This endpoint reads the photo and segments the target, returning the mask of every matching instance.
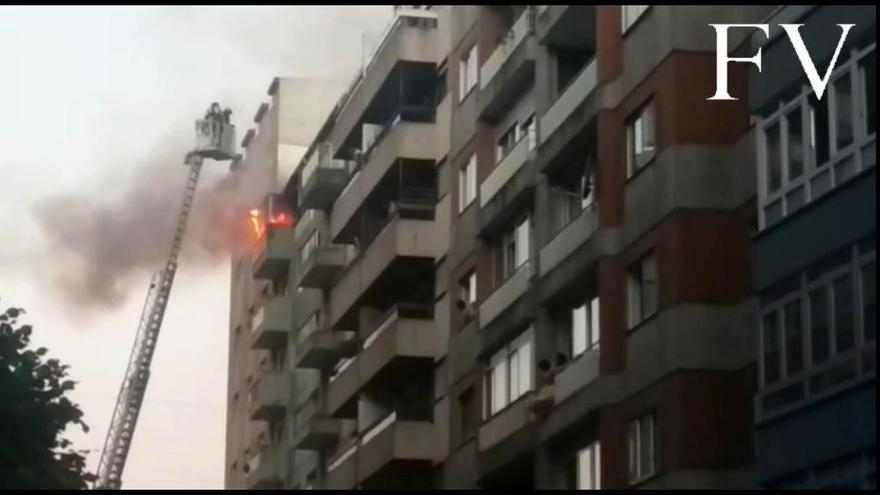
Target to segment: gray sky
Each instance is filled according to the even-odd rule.
[[[232,107],[240,135],[244,135],[273,76],[351,78],[361,60],[363,32],[379,34],[391,18],[390,7],[92,7],[0,8],[0,110],[0,185],[0,228],[5,234],[0,247],[0,307],[21,306],[28,311],[27,321],[34,325],[34,344],[48,347],[52,356],[71,366],[71,376],[80,382],[74,395],[92,429],[88,435],[71,432],[76,448],[94,448],[89,465],[94,470],[131,345],[149,276],[138,270],[122,279],[126,296],[119,305],[80,307],[61,296],[56,277],[77,273],[76,268],[33,218],[33,207],[49,198],[70,194],[100,204],[123,195],[131,184],[149,180],[151,167],[179,167],[181,189],[185,171],[179,162],[157,163],[157,157],[178,156],[192,137],[192,122],[215,100]],[[153,363],[153,373],[124,476],[126,488],[219,488],[223,486],[227,348],[228,266],[221,257],[202,264],[181,264]],[[227,166],[205,172],[200,190],[221,179]],[[168,168],[156,174],[167,178]]]

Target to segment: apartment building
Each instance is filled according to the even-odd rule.
[[[296,275],[291,268],[293,229],[297,219],[281,188],[303,155],[305,148],[301,143],[311,141],[319,124],[310,114],[327,114],[342,86],[336,81],[288,78],[274,78],[267,91],[270,101],[259,106],[253,118],[254,126],[245,133],[241,143],[243,155],[232,164],[230,172],[237,185],[238,214],[242,220],[240,228],[235,232],[237,250],[232,255],[230,303],[229,352],[225,484],[228,488],[281,488],[287,485],[288,468],[298,460],[288,447],[290,406],[295,384],[288,357],[288,336],[296,315],[290,303],[292,291],[290,279]]]
[[[780,23],[799,23],[807,47],[817,67],[827,68],[841,34],[837,24],[854,24],[840,52],[823,98],[819,101],[790,52],[784,34],[774,28],[769,41],[762,40],[765,71],[751,76],[750,110],[756,116],[759,231],[754,240],[754,288],[759,298],[760,358],[760,389],[755,403],[759,456],[759,480],[767,488],[826,489],[876,488],[876,90],[876,6],[784,7],[768,21],[772,27]]]
[[[790,189],[766,189],[766,149],[778,149],[770,163],[782,168],[789,123],[772,128],[791,98],[807,99],[800,72],[782,64],[778,39],[765,46],[765,73],[755,76],[745,64],[731,64],[729,88],[738,101],[706,101],[715,91],[715,33],[709,23],[759,23],[781,13],[773,6],[401,6],[367,64],[343,93],[289,177],[274,186],[272,200],[296,222],[267,225],[264,240],[234,281],[231,338],[249,313],[251,279],[261,280],[268,299],[254,308],[256,344],[231,358],[229,431],[239,436],[227,442],[227,486],[303,488],[756,488],[834,456],[844,445],[793,464],[787,438],[828,419],[827,411],[786,422],[822,401],[800,399],[773,413],[761,408],[789,374],[767,382],[767,360],[782,367],[782,316],[774,316],[776,336],[767,352],[763,315],[781,314],[765,296],[796,272],[806,299],[810,263],[847,244],[851,297],[873,302],[873,230],[873,113],[846,145],[851,164],[832,178],[825,198],[788,204]],[[233,385],[244,377],[239,359],[269,363],[258,375],[255,411],[234,414]],[[873,24],[846,58],[854,87],[873,75]],[[870,215],[850,219],[852,234],[838,234],[821,205],[836,197],[835,210],[870,204]],[[860,326],[853,353],[861,353],[877,306],[860,302],[847,321]],[[809,245],[804,219],[813,208],[826,222],[828,249]],[[756,41],[748,29],[730,32],[731,53],[754,51]],[[265,433],[269,441],[249,450],[241,424]],[[849,386],[858,401],[874,400],[860,374]],[[867,462],[874,452],[847,440],[845,447]],[[803,177],[813,177],[814,163],[803,161]],[[845,161],[839,144],[829,165]],[[868,360],[873,385],[873,332]],[[280,385],[273,389],[264,378],[278,375]],[[765,81],[771,56],[777,65]],[[787,253],[793,243],[803,255]]]

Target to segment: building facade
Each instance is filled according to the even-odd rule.
[[[873,105],[873,23],[848,41],[835,74],[849,74],[852,123],[849,142],[831,127],[828,194],[791,197],[821,166],[801,160],[802,177],[763,171],[791,169],[786,137],[794,125],[781,116],[797,102],[806,130],[808,86],[802,71],[785,67],[778,35],[764,45],[765,71],[757,76],[744,64],[730,64],[729,89],[738,101],[706,101],[715,92],[716,40],[711,24],[775,23],[786,10],[770,6],[401,6],[369,62],[343,93],[291,175],[267,191],[295,223],[267,222],[257,247],[233,272],[231,339],[246,320],[254,335],[250,346],[230,348],[230,398],[226,463],[228,487],[329,488],[753,488],[778,485],[844,453],[873,464],[873,437],[861,429],[873,415],[874,243],[874,116],[863,109]],[[809,366],[786,368],[788,292],[779,291],[796,274],[800,301],[806,301],[812,289],[811,267],[842,247],[847,249],[846,271],[836,265],[821,275],[826,302],[852,301],[846,322],[830,319],[825,334],[838,335],[837,325],[855,329],[848,348],[828,347],[829,368],[851,353],[860,371],[843,386],[832,377],[822,399],[790,399],[789,378],[807,382]],[[787,442],[806,441],[802,431],[853,409],[845,401],[860,403],[859,424],[797,462]],[[730,31],[731,54],[752,53],[758,45],[748,29]],[[865,12],[827,7],[806,11],[820,19],[865,18]],[[828,216],[849,207],[865,211],[842,231]],[[244,413],[234,395],[243,385],[256,392]],[[826,221],[822,247],[812,242],[818,220]],[[873,487],[873,471],[859,479]],[[275,219],[267,200],[262,216]],[[255,361],[265,369],[242,372]]]
[[[755,404],[761,485],[770,488],[825,489],[876,488],[876,100],[876,6],[855,7],[825,6],[816,8],[788,7],[777,12],[768,23],[799,23],[806,46],[817,67],[828,68],[841,34],[837,24],[853,24],[839,53],[823,99],[818,99],[794,60],[790,60],[788,42],[777,28],[763,44],[766,71],[752,75],[750,107],[756,118],[759,231],[754,240],[754,288],[759,300],[760,356],[760,387]]]

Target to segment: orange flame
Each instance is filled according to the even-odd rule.
[[[250,216],[250,220],[256,239],[260,239],[264,233],[265,229],[262,219],[262,212],[258,209],[251,209],[249,212]]]

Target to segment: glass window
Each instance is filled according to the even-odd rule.
[[[655,254],[651,253],[643,258],[630,272],[628,277],[629,311],[630,329],[658,311],[658,274]]]
[[[571,313],[572,323],[572,331],[571,344],[572,342],[571,356],[575,357],[589,349],[597,348],[599,344],[599,310],[598,297],[593,297],[582,305],[573,309]]]
[[[634,175],[638,170],[642,168],[653,158],[655,150],[655,115],[653,102],[646,105],[638,112],[633,120],[628,124],[627,131],[627,168],[628,176]]]
[[[763,339],[763,363],[764,385],[770,385],[780,380],[781,374],[780,343],[778,321],[776,311],[764,316],[762,325]]]
[[[787,145],[788,157],[788,181],[792,181],[800,177],[804,170],[804,147],[803,134],[802,115],[801,104],[786,115],[786,120],[788,128],[787,135],[788,141]]]
[[[780,126],[778,122],[765,129],[766,163],[766,171],[767,193],[768,195],[778,190],[782,186],[781,163],[781,141]]]
[[[491,373],[491,413],[495,414],[506,406],[508,399],[507,393],[508,389],[507,367],[508,365],[506,360],[503,360],[493,365]]]
[[[459,101],[463,101],[465,98],[475,86],[477,82],[478,73],[477,60],[477,45],[475,44],[469,49],[459,63]]]
[[[494,415],[500,411],[533,388],[533,356],[531,339],[514,346],[509,346],[499,351],[491,360],[491,368],[487,377],[489,392],[489,415]]]
[[[640,481],[652,475],[655,471],[655,433],[654,414],[650,413],[629,423],[628,430],[628,444],[629,482],[634,483]]]
[[[811,149],[817,168],[823,165],[830,159],[830,133],[828,103],[828,96],[818,101],[812,93],[807,101],[810,107],[810,141]]]
[[[601,488],[600,477],[600,443],[597,441],[578,451],[576,458],[577,469],[576,488],[579,490],[597,490]]]
[[[530,222],[528,216],[516,227],[516,267],[518,268],[528,261],[529,257],[529,238]]]
[[[811,342],[811,363],[814,365],[820,364],[825,361],[830,357],[831,342],[830,329],[830,316],[828,308],[829,304],[828,288],[823,286],[813,291],[810,295]]]
[[[865,121],[867,134],[870,135],[876,133],[876,53],[872,53],[863,58],[861,65],[861,71],[865,97]]]
[[[847,351],[853,348],[855,343],[855,323],[853,305],[854,305],[853,294],[853,284],[852,275],[848,274],[837,278],[833,283],[834,318],[835,324],[835,353],[839,354]]]
[[[476,156],[472,154],[464,168],[459,170],[459,212],[463,212],[476,198],[477,185],[476,168]]]
[[[864,341],[871,342],[875,341],[876,335],[876,316],[877,312],[876,301],[876,262],[873,260],[862,267],[861,282],[864,327],[865,331]]]
[[[496,162],[500,162],[515,146],[519,140],[520,136],[520,129],[517,122],[514,122],[510,128],[502,135],[497,144],[496,157]]]
[[[521,126],[521,136],[528,139],[528,149],[531,150],[536,148],[537,144],[537,129],[535,115],[533,114],[527,118]]]
[[[834,112],[835,110],[834,122],[836,133],[836,137],[835,142],[836,146],[835,151],[839,151],[850,145],[854,140],[853,117],[853,102],[852,85],[849,70],[844,75],[836,80],[833,84]]]
[[[800,299],[786,305],[784,311],[786,362],[786,372],[787,376],[795,375],[803,370],[804,366],[804,360],[803,356],[804,350]]]

